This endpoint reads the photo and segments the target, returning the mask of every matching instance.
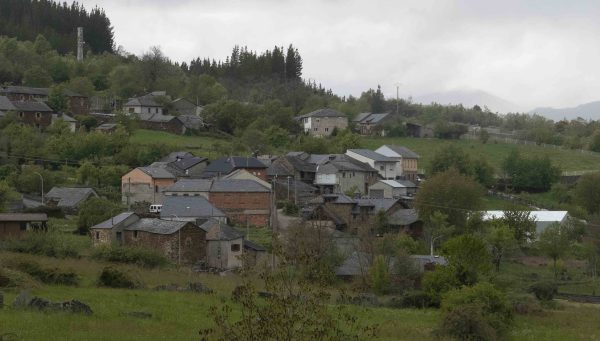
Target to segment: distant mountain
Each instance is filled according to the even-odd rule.
[[[600,101],[596,101],[588,103],[569,108],[558,108],[542,107],[536,108],[530,111],[531,114],[536,113],[540,115],[544,116],[555,121],[561,120],[565,118],[569,120],[579,117],[586,119],[596,120],[600,119]]]
[[[466,107],[472,107],[478,104],[482,109],[485,105],[493,112],[505,113],[512,112],[522,112],[523,108],[506,100],[481,90],[452,90],[450,91],[433,93],[415,97],[413,98],[413,102],[425,104],[429,104],[433,102],[444,105],[449,104],[461,104]]]

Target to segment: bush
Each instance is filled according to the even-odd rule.
[[[387,306],[391,308],[397,308],[401,309],[406,308],[420,308],[439,307],[439,302],[435,302],[428,294],[423,291],[414,290],[405,292],[402,296],[394,297],[388,302]]]
[[[63,258],[70,257],[75,258],[79,258],[79,252],[77,246],[69,238],[65,238],[56,232],[50,232],[46,233],[42,232],[33,232],[27,234],[24,238],[16,239],[10,239],[1,244],[1,249],[12,252],[25,253],[50,257]]]
[[[428,272],[423,276],[422,285],[424,291],[430,298],[434,306],[439,306],[441,302],[441,298],[443,294],[453,289],[460,287],[460,284],[452,268],[448,266],[439,266],[432,272]]]
[[[461,340],[493,340],[501,338],[507,331],[513,319],[513,311],[505,296],[492,285],[488,283],[480,283],[472,287],[464,287],[453,290],[444,295],[441,307],[442,309],[442,318],[438,332],[442,335]]]
[[[294,216],[298,214],[299,210],[298,206],[291,202],[286,201],[283,205],[283,213],[286,215],[290,216]]]
[[[102,247],[95,249],[91,256],[92,259],[120,263],[135,264],[139,266],[150,268],[166,266],[169,262],[167,258],[155,251],[142,248],[131,248],[118,246],[120,247]]]
[[[71,271],[62,271],[57,268],[42,268],[38,263],[27,261],[18,264],[17,268],[21,271],[28,274],[34,278],[46,284],[55,284],[75,286],[79,284],[79,277],[75,272]]]
[[[539,302],[532,296],[528,294],[521,294],[517,295],[513,295],[508,298],[510,302],[514,313],[521,315],[538,315],[542,313],[542,308]]]
[[[107,287],[116,288],[125,288],[132,289],[136,288],[140,286],[138,282],[133,279],[128,275],[124,272],[121,271],[116,268],[108,266],[104,268],[101,273],[98,280],[98,285]]]
[[[555,282],[549,281],[542,281],[534,283],[529,289],[529,292],[533,293],[538,300],[543,301],[548,301],[552,300],[557,292],[558,287]]]

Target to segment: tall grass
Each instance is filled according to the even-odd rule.
[[[150,249],[115,246],[104,246],[96,249],[91,253],[91,258],[95,260],[100,260],[119,263],[133,264],[147,268],[164,267],[170,263],[166,257],[159,253]]]

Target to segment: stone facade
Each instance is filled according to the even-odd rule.
[[[206,232],[201,229],[192,223],[189,223],[175,233],[169,234],[162,234],[152,233],[145,231],[135,231],[125,230],[123,236],[124,245],[132,247],[141,247],[154,250],[163,254],[174,263],[179,263],[192,264],[206,259]]]
[[[234,224],[260,226],[268,226],[271,213],[271,192],[210,192],[209,194],[209,201],[216,207],[223,211]]]
[[[243,237],[231,240],[211,240],[207,241],[207,258],[209,267],[221,269],[233,269],[242,267],[243,263],[242,259],[243,249]]]
[[[73,115],[77,116],[78,115],[88,115],[90,112],[90,98],[83,96],[70,96],[68,99],[68,112]]]
[[[23,123],[34,127],[42,130],[48,128],[52,123],[52,112],[47,112],[25,111],[19,111],[17,115],[19,121]]]
[[[347,117],[304,117],[303,122],[304,131],[310,135],[320,137],[326,136],[330,136],[333,132],[336,127],[339,130],[345,130],[348,126],[348,121]]]

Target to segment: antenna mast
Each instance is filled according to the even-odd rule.
[[[83,35],[83,27],[77,27],[77,60],[78,62],[82,62],[83,60],[83,48],[84,44]]]

